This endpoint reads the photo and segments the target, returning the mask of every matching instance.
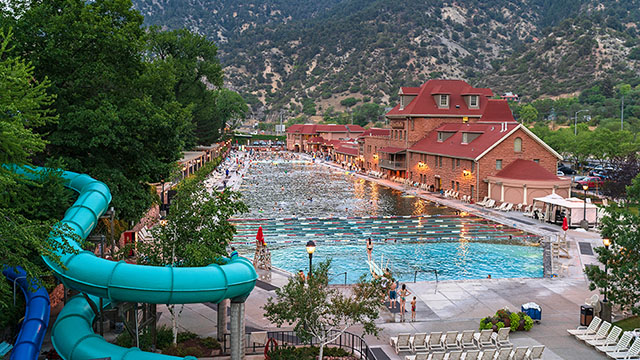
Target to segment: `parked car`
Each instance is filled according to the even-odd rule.
[[[567,175],[572,175],[576,173],[575,170],[571,169],[570,167],[563,164],[558,167],[558,171],[560,171]]]
[[[565,176],[565,173],[563,171],[559,171],[558,169],[557,174],[557,176]]]
[[[588,176],[576,175],[572,177],[573,182],[577,183],[578,182],[586,179],[590,177]]]
[[[603,183],[603,180],[599,177],[589,177],[587,178],[577,182],[576,188],[578,189],[582,189],[584,185],[588,185],[589,189],[593,189],[602,187]]]

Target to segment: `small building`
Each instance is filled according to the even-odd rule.
[[[519,95],[511,92],[507,92],[501,95],[501,99],[509,101],[519,102]]]
[[[360,125],[339,125],[331,124],[327,125],[319,124],[296,124],[289,127],[286,131],[287,138],[286,143],[287,150],[297,152],[316,152],[320,143],[319,137],[325,140],[346,140],[352,138],[356,138],[365,131]]]

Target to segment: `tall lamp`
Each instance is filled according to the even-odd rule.
[[[587,197],[586,192],[587,191],[589,187],[588,184],[583,184],[582,187],[584,191],[584,204],[583,219],[581,222],[581,226],[586,230],[588,230],[589,225],[586,216],[586,201]]]
[[[609,238],[605,238],[603,239],[603,243],[604,245],[606,250],[608,250],[610,245],[611,245],[611,241]],[[604,294],[604,298],[603,302],[607,302],[608,282],[606,282],[605,285]],[[605,276],[609,275],[608,274],[608,258],[607,261],[605,263]]]
[[[309,240],[306,245],[306,250],[309,255],[309,275],[311,275],[312,271],[312,257],[316,247],[315,241]]]

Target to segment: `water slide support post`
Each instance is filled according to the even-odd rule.
[[[229,299],[225,299],[217,304],[217,340],[222,343],[227,332],[227,306],[229,306]]]
[[[230,337],[231,360],[240,360],[244,359],[245,328],[244,311],[245,303],[244,305],[244,298],[242,302],[238,302],[232,301],[231,304],[230,325],[231,339]]]

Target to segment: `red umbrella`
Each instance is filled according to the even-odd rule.
[[[256,238],[256,239],[260,245],[265,245],[265,242],[262,228],[260,225],[257,233]]]
[[[563,222],[562,229],[565,231],[567,231],[569,227],[568,226],[568,222],[567,217],[565,217],[563,218]]]

